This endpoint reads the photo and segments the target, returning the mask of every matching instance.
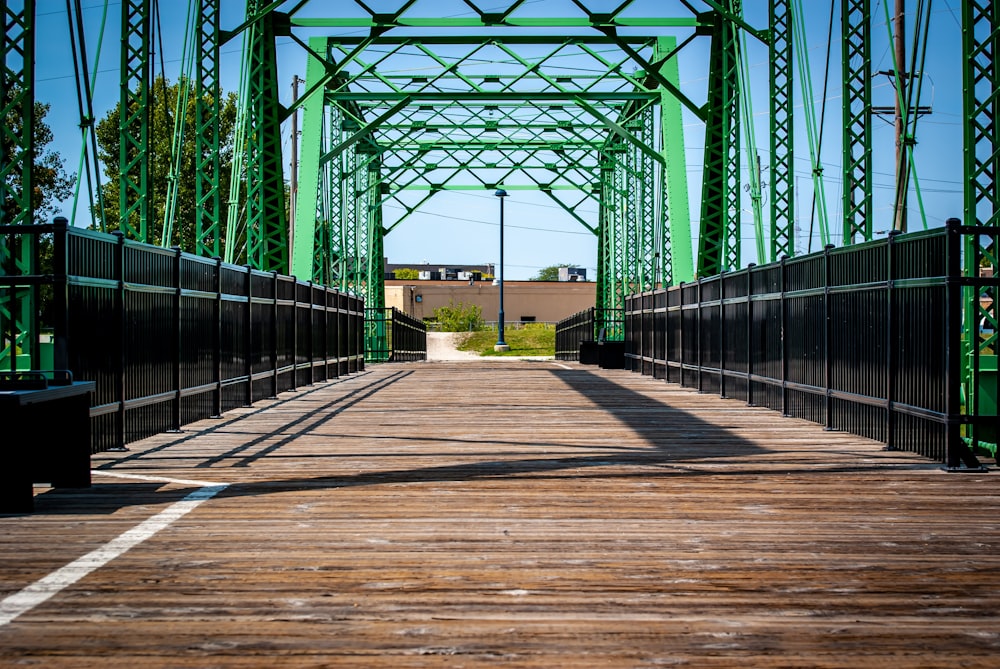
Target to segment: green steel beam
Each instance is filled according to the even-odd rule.
[[[149,241],[150,197],[150,149],[149,140],[150,110],[149,101],[152,84],[151,53],[151,0],[121,0],[121,24],[122,28],[119,133],[120,138],[119,161],[119,187],[120,209],[119,228],[128,238],[143,242]]]
[[[369,93],[354,91],[337,91],[328,93],[328,98],[335,101],[355,102],[368,101],[385,101],[394,102],[406,99],[415,103],[427,101],[451,101],[462,99],[464,94],[444,91],[438,92],[375,92]],[[498,102],[533,102],[542,101],[565,102],[568,96],[565,92],[493,92],[483,95],[473,96],[477,99],[485,99]],[[615,102],[623,100],[657,100],[660,94],[654,91],[632,91],[630,92],[573,92],[571,97],[589,102]]]
[[[0,225],[29,225],[34,223],[33,184],[32,160],[36,149],[34,145],[34,94],[35,0],[16,1],[0,0],[4,22],[2,100],[4,121],[0,127],[3,139],[0,145],[0,195]],[[19,125],[14,119],[20,119]]]
[[[375,129],[377,129],[390,118],[395,115],[407,106],[410,102],[410,98],[403,98],[397,102],[391,107],[378,117],[363,127],[357,130],[336,145],[319,159],[320,165],[324,164],[333,158],[339,155],[357,142],[370,137]]]
[[[33,161],[36,148],[34,144],[34,125],[35,1],[11,2],[4,0],[0,4],[5,27],[2,58],[2,94],[3,116],[0,162],[0,225],[29,225],[35,223]],[[39,368],[36,309],[31,287],[24,285],[0,294],[0,369]],[[29,275],[35,273],[35,252],[29,236],[23,236],[18,244],[17,238],[0,235],[0,275]],[[16,356],[18,348],[32,360],[28,365],[19,365]]]
[[[650,158],[661,163],[665,162],[663,156],[653,148],[651,142],[644,141],[593,107],[585,101],[581,99],[575,100],[579,106],[584,109],[599,121],[613,133],[632,145]]]
[[[709,276],[727,269],[739,267],[740,251],[739,223],[740,219],[739,192],[739,139],[738,40],[735,28],[728,22],[717,19],[712,35],[709,78],[709,119],[706,125],[705,154],[702,184],[702,201],[697,272],[701,276]],[[738,0],[728,0],[730,12],[734,9]]]
[[[396,28],[423,28],[428,29],[481,28],[501,25],[508,28],[598,28],[607,26],[629,28],[695,28],[702,24],[697,17],[667,18],[645,17],[606,17],[606,20],[593,20],[585,18],[508,18],[502,21],[485,21],[481,18],[443,18],[399,17],[392,21],[380,21],[378,17],[370,18],[320,18],[294,17],[290,20],[293,26],[307,28],[361,28],[375,31]]]
[[[770,70],[770,206],[771,212],[770,243],[770,262],[775,262],[783,256],[795,256],[794,217],[794,170],[793,93],[792,4],[790,0],[770,0],[769,7],[770,38],[769,42]]]
[[[324,97],[322,89],[317,89],[315,84],[325,79],[325,63],[310,54],[306,68],[306,92],[301,102],[303,114],[299,155],[299,171],[301,175],[296,196],[295,229],[293,234],[294,246],[291,253],[291,272],[297,276],[312,276],[317,281],[316,272],[308,270],[313,266],[317,248],[321,249],[327,233],[318,241],[314,230],[322,230],[328,226],[328,220],[319,219],[322,176],[320,156],[323,142],[324,120]],[[326,53],[327,38],[315,37],[310,40],[311,50],[316,53]]]
[[[665,222],[663,245],[659,250],[661,259],[664,285],[672,285],[679,282],[692,280],[695,275],[693,254],[685,146],[681,105],[674,97],[663,91],[660,102],[661,115],[660,124],[661,145],[665,166],[663,185],[665,200],[660,206]],[[676,38],[663,36],[658,43],[658,58],[666,59],[663,68],[664,77],[679,85],[679,64],[676,58],[666,58],[676,49]]]
[[[246,133],[247,209],[247,264],[258,269],[286,273],[288,269],[287,229],[280,131],[281,107],[278,96],[275,39],[280,32],[276,27],[281,24],[282,15],[272,13],[252,24],[248,31],[247,38],[249,55],[248,96],[246,102],[250,111]],[[247,16],[255,16],[261,4],[260,0],[247,0]]]
[[[369,308],[380,306],[382,247],[387,230],[382,218],[384,204],[397,201],[405,219],[439,192],[495,188],[540,191],[599,238],[598,307],[620,309],[626,294],[695,276],[684,151],[682,108],[708,121],[709,161],[718,167],[714,210],[701,217],[718,228],[717,267],[739,263],[739,34],[742,29],[761,39],[772,39],[777,30],[761,31],[742,20],[739,0],[709,3],[717,11],[697,12],[685,1],[690,17],[634,19],[628,0],[605,12],[590,11],[585,0],[573,3],[574,17],[547,19],[521,16],[521,2],[512,1],[496,12],[481,11],[470,1],[473,18],[431,19],[430,2],[402,2],[392,14],[379,14],[361,2],[348,3],[357,16],[326,19],[297,15],[301,2],[279,20],[292,28],[362,28],[356,35],[315,37],[307,44],[293,37],[309,54],[304,111],[295,247],[291,252],[294,271],[366,296]],[[707,104],[699,105],[679,86],[678,54],[696,38],[713,33],[713,68]],[[267,28],[266,6],[249,12],[245,29],[251,35]],[[583,213],[583,203],[595,203],[599,210],[596,225]],[[682,42],[663,31],[685,28],[691,32]],[[529,28],[538,33],[505,34],[512,28]],[[699,253],[699,271],[704,273],[703,252]],[[490,26],[489,34],[472,29]]]
[[[996,181],[1000,172],[1000,126],[997,121],[1000,110],[1000,9],[993,0],[966,0],[962,5],[963,40],[962,47],[965,164],[964,169],[965,198],[964,215],[966,225],[990,226],[994,232],[985,234],[965,235],[965,275],[977,278],[985,267],[991,268],[994,279],[1000,266],[1000,236],[995,232],[1000,223],[1000,190]],[[963,360],[967,365],[964,383],[967,412],[982,415],[996,414],[997,389],[996,362],[1000,349],[998,307],[1000,296],[997,286],[984,283],[964,290],[965,311],[964,316]],[[986,437],[975,427],[967,435],[975,441],[996,442],[995,431]],[[985,370],[992,355],[992,376]]]
[[[847,245],[872,240],[873,191],[872,170],[872,72],[870,0],[843,0],[841,20],[842,26],[843,72],[843,184],[843,243]]]
[[[741,166],[740,117],[741,102],[740,75],[742,53],[739,31],[735,25],[729,21],[724,21],[723,36],[724,34],[723,62],[725,98],[727,102],[722,114],[727,118],[728,134],[725,144],[726,179],[725,187],[726,207],[726,237],[725,241],[726,261],[725,269],[735,269],[741,267],[741,243],[742,239],[741,222],[742,217],[740,171]],[[741,13],[741,0],[726,0],[731,11],[737,15]],[[731,78],[736,81],[733,85]]]
[[[199,6],[198,55],[198,70],[195,117],[196,133],[196,211],[195,254],[214,258],[220,256],[223,231],[221,185],[220,130],[221,91],[219,53],[220,45],[220,13],[222,0],[200,0]]]

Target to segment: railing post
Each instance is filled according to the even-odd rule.
[[[961,250],[962,246],[961,221],[952,217],[946,223],[946,253],[947,263],[945,315],[945,371],[947,382],[945,390],[946,417],[946,466],[948,470],[960,470],[963,462],[967,468],[979,470],[983,468],[969,446],[963,441],[961,431],[962,422],[960,390],[962,381],[962,265]],[[967,325],[975,336],[977,326],[974,322]]]
[[[746,329],[746,362],[747,382],[746,401],[748,406],[754,406],[753,395],[753,386],[752,377],[754,368],[753,365],[753,305],[753,268],[757,265],[754,263],[750,263],[747,268],[747,276],[746,280],[747,286],[746,294],[747,304]]]
[[[213,403],[214,418],[220,417],[222,413],[222,398],[223,394],[222,379],[222,335],[223,331],[222,286],[222,258],[217,255],[214,259],[215,309],[214,348],[213,367],[214,379],[216,388],[214,392]]]
[[[279,279],[277,271],[272,271],[271,334],[271,346],[270,350],[271,372],[272,389],[271,398],[276,398],[279,392],[278,363],[278,317],[279,313],[278,300]],[[295,373],[294,362],[294,344],[293,346],[293,359],[292,386],[294,389],[294,379]],[[293,338],[294,336],[294,324],[293,326]]]
[[[314,317],[315,299],[313,287],[313,281],[309,279],[308,284],[309,301],[308,302],[308,341],[307,350],[308,368],[309,372],[308,377],[308,385],[312,385],[315,383],[314,370]]]
[[[696,308],[695,331],[695,347],[697,382],[697,390],[699,393],[703,392],[703,384],[702,379],[703,375],[702,368],[703,357],[702,352],[702,289],[703,279],[699,277],[696,283],[697,288],[696,293]]]
[[[824,383],[824,430],[834,430],[833,417],[832,378],[832,355],[831,351],[832,335],[832,315],[831,299],[832,269],[831,252],[834,246],[828,244],[824,249],[824,356],[824,369],[823,373]]]
[[[115,307],[118,353],[118,372],[116,386],[116,393],[118,401],[118,409],[116,414],[115,435],[115,446],[109,450],[118,451],[126,451],[126,435],[127,359],[126,342],[125,293],[125,235],[120,231],[113,231],[116,241],[114,261],[114,274],[117,284],[115,296]]]
[[[253,341],[252,337],[253,329],[253,321],[252,312],[253,308],[252,289],[252,275],[253,271],[250,265],[245,266],[245,292],[247,303],[247,307],[244,322],[244,340],[246,348],[244,359],[244,363],[246,379],[246,383],[245,406],[251,406],[253,402]]]
[[[298,360],[299,345],[298,340],[299,329],[298,324],[298,310],[299,306],[298,297],[298,283],[296,278],[292,276],[292,290],[291,325],[291,361],[292,365],[291,380],[291,390],[297,390]],[[277,278],[277,271],[275,275]]]
[[[720,315],[719,336],[720,394],[720,398],[726,398],[725,385],[725,356],[726,352],[725,337],[726,332],[725,309],[725,291],[726,269],[719,274],[719,307]]]
[[[174,396],[172,404],[173,431],[179,432],[181,428],[181,397],[182,383],[181,374],[182,320],[181,316],[182,288],[181,266],[182,260],[182,252],[180,247],[175,246],[170,248],[174,254],[172,259],[173,269],[173,287],[174,291],[173,308],[173,326],[172,330],[174,338],[173,345],[173,384]]]
[[[685,329],[684,325],[685,289],[685,282],[681,281],[678,285],[679,295],[679,303],[678,316],[679,320],[678,329],[679,334],[677,343],[678,349],[678,359],[679,365],[678,382],[681,387],[685,386],[684,382],[685,374]]]
[[[787,320],[786,295],[787,279],[787,255],[783,255],[780,260],[780,295],[779,302],[780,324],[781,382],[781,399],[782,415],[786,417],[790,416],[788,402],[788,390],[787,386],[788,370],[788,348],[786,344]]]
[[[330,318],[330,293],[334,291],[328,287],[324,287],[324,356],[325,366],[324,376],[325,380],[331,379],[330,370],[331,337]],[[338,369],[333,378],[337,377],[339,371]],[[333,314],[336,318],[336,306]],[[336,296],[333,301],[336,303]],[[333,330],[335,335],[336,329]]]
[[[68,221],[65,217],[59,216],[53,220],[53,270],[54,274],[53,287],[53,310],[55,319],[53,341],[53,369],[70,370],[70,340],[69,299]]]
[[[897,237],[902,233],[898,230],[891,230],[888,234],[886,246],[887,278],[887,294],[886,299],[887,307],[886,349],[886,369],[885,390],[887,403],[886,408],[886,450],[896,450],[896,423],[894,407],[896,383],[898,340],[898,327],[895,315],[895,288],[894,284],[896,277],[895,249]]]

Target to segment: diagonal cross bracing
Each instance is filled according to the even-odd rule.
[[[291,261],[293,274],[312,272],[315,280],[330,278],[340,286],[374,298],[381,280],[367,268],[384,236],[435,195],[448,190],[508,188],[540,190],[597,237],[601,256],[598,307],[621,308],[626,293],[672,279],[671,237],[679,237],[690,255],[690,226],[684,170],[676,167],[669,186],[676,191],[677,221],[667,216],[671,201],[663,168],[671,160],[664,143],[681,135],[680,106],[700,114],[703,108],[680,89],[675,60],[681,50],[672,36],[668,53],[660,48],[667,32],[680,32],[684,45],[694,38],[705,17],[687,6],[678,17],[648,17],[627,1],[609,13],[590,10],[587,2],[574,3],[573,15],[542,20],[514,1],[495,12],[471,12],[470,17],[430,18],[450,14],[431,2],[396,3],[389,14],[380,14],[361,3],[342,3],[344,16],[329,18],[292,12],[290,26],[346,33],[310,38],[303,126],[302,176],[296,215],[296,244]],[[677,113],[660,114],[665,99],[677,104]],[[383,206],[402,212],[393,220],[383,219]],[[471,4],[461,2],[458,11],[469,13]],[[679,265],[691,268],[690,258]]]

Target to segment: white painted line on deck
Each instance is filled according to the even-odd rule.
[[[92,474],[117,478],[155,482],[169,483],[181,485],[205,487],[222,485],[221,483],[215,482],[170,478],[166,477],[135,474],[121,473],[113,471],[101,470],[92,470]]]
[[[196,481],[195,485],[203,486],[131,529],[124,532],[109,542],[0,601],[0,627],[7,625],[19,616],[29,611],[159,532],[226,488],[228,484],[205,484]],[[154,480],[190,486],[188,481],[138,475],[112,474],[108,472],[94,472],[105,475],[142,480]]]
[[[573,368],[569,366],[564,365],[560,363],[551,363],[553,364],[564,369],[568,370],[572,370]]]

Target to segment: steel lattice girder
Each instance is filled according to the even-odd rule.
[[[739,42],[736,28],[732,23],[724,20],[717,11],[713,29],[710,61],[708,115],[705,144],[705,155],[702,186],[702,209],[699,240],[698,273],[703,276],[716,274],[724,270],[740,267],[740,249],[739,154],[740,150],[739,101]],[[726,0],[729,12],[738,9],[738,0]]]
[[[997,177],[1000,173],[1000,126],[997,121],[1000,110],[1000,67],[996,61],[1000,50],[1000,8],[993,0],[966,0],[963,4],[963,58],[965,127],[964,147],[965,200],[964,215],[966,224],[993,227],[993,233],[965,235],[965,272],[968,277],[979,277],[981,266],[990,265],[995,280],[1000,254],[1000,236],[995,232],[1000,223],[1000,191],[997,186]],[[991,354],[996,356],[1000,347],[997,306],[999,294],[995,282],[973,278],[974,286],[965,289],[965,334],[963,360],[968,362],[965,395],[969,413],[979,413],[986,408],[989,381],[981,373],[982,356]],[[994,403],[996,399],[996,375],[992,378]]]
[[[286,215],[280,132],[280,125],[283,115],[277,92],[277,66],[275,48],[275,37],[287,31],[287,15],[270,12],[257,16],[265,3],[261,0],[247,0],[247,17],[256,17],[249,28],[246,42],[249,53],[248,91],[245,103],[249,109],[246,128],[247,218],[246,234],[247,264],[258,269],[285,273],[289,272],[287,243],[288,235]]]
[[[216,257],[220,255],[222,232],[220,132],[221,91],[219,55],[220,45],[220,18],[221,0],[199,0],[200,6],[198,39],[199,51],[196,109],[196,224],[195,253],[203,256]]]
[[[770,35],[769,50],[771,64],[770,77],[770,104],[771,126],[770,140],[771,162],[771,252],[770,261],[774,262],[785,256],[795,256],[794,220],[793,119],[792,107],[793,97],[792,5],[791,0],[771,0],[769,10]]]
[[[842,12],[843,76],[844,87],[843,106],[844,127],[843,134],[843,212],[844,245],[872,240],[872,214],[873,192],[872,169],[872,60],[871,53],[870,0],[843,0]]]
[[[149,144],[149,96],[152,83],[150,61],[151,18],[150,0],[123,0],[121,8],[122,39],[121,44],[121,73],[119,123],[120,146],[119,151],[119,189],[120,207],[119,228],[128,238],[143,242],[148,239],[150,205]]]
[[[674,38],[617,34],[618,26],[697,28],[703,17],[637,20],[611,15],[574,19],[523,20],[512,15],[516,4],[502,16],[485,14],[476,20],[409,19],[399,13],[356,19],[291,19],[292,26],[369,28],[369,35],[312,38],[307,76],[302,137],[301,174],[292,265],[294,273],[310,272],[317,281],[328,266],[339,285],[360,288],[340,253],[360,259],[373,257],[372,249],[354,246],[360,238],[355,232],[362,225],[376,233],[382,207],[389,202],[406,212],[384,234],[436,194],[448,190],[485,190],[502,184],[507,190],[528,189],[541,191],[601,238],[602,256],[613,243],[612,256],[598,262],[620,275],[600,284],[614,287],[616,297],[599,289],[599,301],[618,305],[627,290],[674,278],[671,242],[691,251],[680,111],[682,104],[702,118],[705,111],[679,91]],[[501,24],[510,27],[525,23],[548,28],[591,28],[587,35],[443,35],[417,37],[391,33],[402,26],[469,28]],[[370,181],[348,201],[336,183],[356,179],[358,170],[365,170]],[[622,189],[605,189],[602,159],[616,165]],[[661,113],[659,138],[653,128],[654,106],[668,100],[672,108]],[[583,204],[592,202],[602,212],[596,225],[580,212]],[[674,168],[668,181],[663,175],[669,138]],[[563,59],[587,59],[587,68],[563,67]],[[357,199],[360,191],[375,194],[366,212]],[[691,260],[681,261],[681,279],[693,274]],[[329,118],[340,118],[340,126],[326,136]],[[603,198],[622,200],[622,212]],[[608,146],[621,146],[622,154],[604,152]],[[676,191],[678,215],[671,217]],[[315,247],[325,239],[330,248]]]
[[[0,158],[0,225],[29,225],[34,223],[33,191],[34,121],[34,101],[35,1],[11,2],[3,0],[0,5],[5,27],[2,58],[2,91],[3,119],[21,118],[20,129],[9,123],[2,123],[3,153]],[[16,369],[16,348],[32,355],[33,362],[37,364],[35,328],[36,311],[33,301],[33,292],[28,285],[4,292],[0,297],[0,360],[9,360],[9,369]],[[34,256],[30,236],[24,236],[18,244],[14,236],[0,235],[0,275],[29,275],[35,273]]]

